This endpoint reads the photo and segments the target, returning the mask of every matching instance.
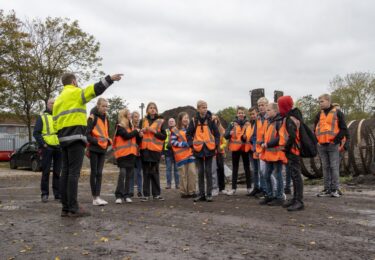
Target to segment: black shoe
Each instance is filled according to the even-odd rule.
[[[55,195],[54,198],[56,201],[60,201],[61,200],[61,196],[59,195]]]
[[[171,189],[171,185],[168,185],[164,188],[167,189]]]
[[[144,195],[140,192],[138,192],[137,195],[138,198],[142,198],[143,196]]]
[[[68,211],[64,211],[64,209],[61,213],[61,217],[68,217],[69,216],[69,212]]]
[[[41,200],[43,203],[47,203],[48,201],[48,195],[42,195]]]
[[[272,198],[266,197],[260,201],[259,204],[262,205],[266,205],[274,199]]]
[[[206,197],[204,196],[197,196],[194,200],[194,202],[206,201]]]
[[[247,196],[251,196],[249,197],[254,196],[260,192],[261,191],[257,188],[254,188],[251,192],[246,195]]]
[[[209,202],[213,202],[213,200],[212,196],[207,196],[206,201]]]
[[[284,191],[284,193],[289,195],[290,193],[291,195],[291,189],[289,188],[285,188]]]
[[[265,197],[265,193],[262,191],[258,192],[257,195],[256,193],[254,197],[258,198],[259,199]]]
[[[162,197],[160,196],[156,196],[152,198],[155,200],[163,201],[166,200]]]
[[[298,201],[295,202],[295,203],[287,208],[288,211],[296,211],[303,210],[304,208],[304,204],[302,202]]]
[[[190,195],[191,198],[197,198],[198,195],[194,193],[195,194]]]
[[[275,199],[270,202],[266,204],[269,206],[282,206],[284,202],[284,199]]]
[[[282,206],[283,208],[287,208],[295,203],[295,199],[291,199],[286,201],[285,201]]]
[[[77,211],[73,213],[74,212],[70,212],[69,211],[68,216],[74,218],[82,217],[86,217],[91,216],[91,213],[87,211],[82,208],[79,208],[78,211]]]
[[[191,196],[190,195],[182,194],[179,196],[182,198],[191,198]]]
[[[179,189],[179,186],[178,185],[174,188]]]

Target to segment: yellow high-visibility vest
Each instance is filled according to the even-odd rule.
[[[51,114],[47,113],[44,113],[40,115],[42,120],[43,125],[42,132],[42,136],[44,140],[48,145],[55,146],[59,145],[59,141],[57,135],[57,131],[55,130],[54,125],[53,119]]]

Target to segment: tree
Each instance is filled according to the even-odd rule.
[[[228,107],[221,110],[220,110],[216,113],[220,118],[224,119],[227,123],[232,122],[235,117],[236,117],[237,113],[237,112],[235,107]]]
[[[6,16],[0,11],[0,60],[2,65],[0,85],[1,89],[0,96],[1,103],[0,108],[6,111],[13,111],[20,119],[24,121],[28,129],[29,140],[31,141],[31,124],[37,103],[38,105],[37,88],[38,87],[32,79],[33,69],[32,63],[33,57],[30,52],[32,45],[29,41],[26,32],[25,34],[22,30],[23,23],[19,20],[18,20],[13,12]]]
[[[112,136],[113,136],[115,130],[115,126],[118,118],[118,112],[122,109],[126,108],[128,105],[128,103],[120,97],[119,96],[115,96],[113,97],[108,99],[109,104],[109,108],[107,112],[110,128],[109,129],[109,135]]]
[[[296,103],[296,106],[301,110],[304,121],[306,124],[311,125],[314,123],[315,115],[319,112],[320,108],[319,106],[318,99],[313,97],[311,94],[309,94],[298,99]]]
[[[102,58],[98,56],[100,45],[93,36],[83,31],[79,26],[78,21],[71,22],[68,18],[54,18],[48,17],[45,21],[37,20],[26,22],[25,26],[25,30],[32,45],[31,52],[34,58],[34,75],[35,79],[38,83],[38,96],[47,104],[48,99],[56,95],[60,90],[62,86],[60,80],[62,73],[69,71],[75,73],[79,80],[87,81],[92,77],[104,74],[98,71],[98,67],[100,67]]]
[[[354,73],[348,74],[345,77],[337,76],[330,82],[330,87],[332,91],[332,101],[340,104],[341,109],[346,116],[348,120],[351,120],[365,118],[369,118],[373,109],[375,105],[375,76],[371,73],[358,72]]]

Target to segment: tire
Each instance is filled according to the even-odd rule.
[[[10,169],[17,169],[17,167],[16,162],[14,158],[13,158],[11,159],[10,160]]]
[[[40,167],[39,163],[37,159],[33,159],[31,163],[31,169],[33,172],[37,172],[40,171]]]

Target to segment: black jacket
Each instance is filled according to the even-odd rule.
[[[161,152],[152,151],[147,149],[143,149],[145,150],[141,150],[141,155],[142,161],[147,162],[159,162],[161,157]],[[156,115],[156,117],[152,119],[148,114],[145,118],[140,121],[140,127],[143,128],[143,124],[144,120],[147,120],[150,126],[158,119],[162,119],[162,117],[158,115]],[[155,132],[155,137],[160,140],[164,141],[166,139],[166,135],[165,126],[164,128],[162,124],[161,131],[156,133]]]
[[[348,136],[348,131],[344,116],[344,115],[341,110],[337,109],[337,114],[339,131],[334,140],[333,139],[334,144],[340,144],[344,136]],[[320,118],[320,116],[321,110],[316,116],[314,123],[314,133],[316,128],[316,127],[319,122]],[[323,110],[326,115],[334,108],[332,105],[328,108]]]
[[[102,153],[106,153],[107,149],[105,149],[101,148],[98,144],[98,140],[94,137],[93,137],[91,133],[97,123],[97,121],[99,118],[104,121],[103,122],[107,119],[106,115],[103,115],[99,114],[97,107],[95,107],[91,109],[90,113],[90,117],[88,118],[87,125],[86,135],[89,145],[90,143],[89,149],[91,152]],[[107,131],[109,132],[109,122]],[[93,115],[93,119],[92,117],[91,115]]]
[[[139,136],[139,132],[136,130],[129,132],[124,128],[118,125],[117,124],[116,135],[114,136],[121,136],[124,140],[128,140],[134,137],[136,137],[138,145],[140,143],[141,139]],[[119,168],[135,167],[135,163],[136,155],[131,154],[129,155],[117,158],[117,164]]]
[[[206,117],[202,118],[201,118],[199,113],[196,114],[196,117],[191,120],[187,129],[186,135],[189,146],[193,148],[193,141],[198,122],[199,121],[202,125],[207,119],[208,126],[212,133],[215,139],[215,143],[216,147],[217,150],[220,144],[220,134],[218,129],[216,125],[212,120],[212,115],[210,111],[207,111]],[[215,155],[215,149],[210,151],[204,143],[202,150],[199,152],[195,152],[194,150],[194,156],[201,158],[206,157],[211,157]]]
[[[285,152],[290,153],[290,152],[294,145],[295,147],[296,145],[296,140],[298,127],[295,123],[290,117],[294,117],[295,118],[300,122],[302,123],[303,121],[302,113],[301,112],[298,108],[294,108],[287,113],[285,118],[286,122],[286,128],[289,137],[285,145],[285,149],[284,147]]]

